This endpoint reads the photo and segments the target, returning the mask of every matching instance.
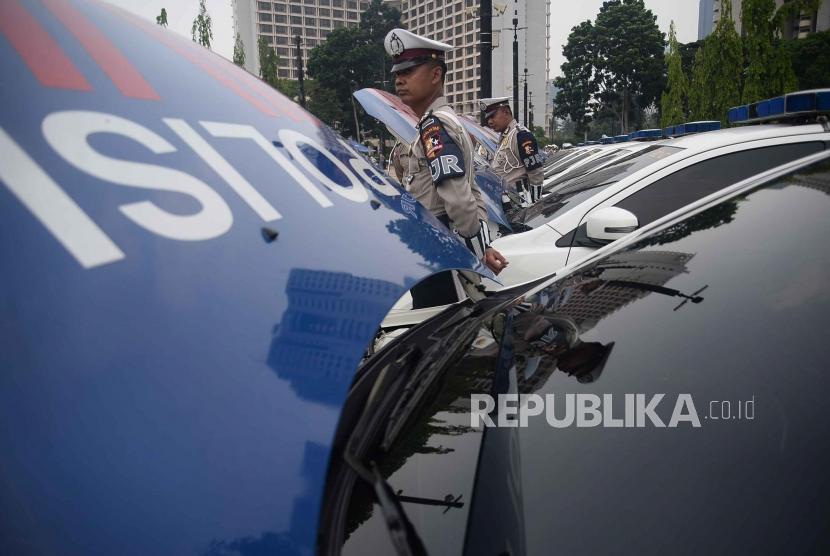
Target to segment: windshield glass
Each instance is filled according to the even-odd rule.
[[[682,150],[678,147],[656,145],[631,154],[606,167],[591,173],[572,177],[554,187],[542,200],[526,210],[522,219],[523,223],[533,228],[546,223],[577,204],[630,175],[647,166]]]

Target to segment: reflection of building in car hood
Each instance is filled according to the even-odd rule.
[[[0,49],[3,99],[14,108],[0,112],[0,264],[2,268],[0,408],[0,443],[13,458],[4,457],[0,483],[14,486],[14,496],[0,495],[0,555],[28,552],[111,554],[240,553],[312,554],[315,546],[324,479],[339,411],[363,353],[388,309],[411,285],[436,272],[458,267],[488,273],[460,240],[317,119],[254,76],[187,39],[103,2],[0,2],[4,47]]]

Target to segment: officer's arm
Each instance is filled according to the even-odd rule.
[[[489,244],[489,234],[486,222],[479,219],[477,202],[471,191],[466,173],[474,171],[473,168],[467,168],[462,148],[464,140],[451,134],[438,118],[431,116],[421,123],[421,142],[430,167],[431,176],[437,192],[443,201],[448,216],[469,247],[481,260],[484,256],[484,252]]]
[[[537,201],[541,193],[541,189],[544,179],[543,158],[539,151],[536,140],[532,133],[526,130],[520,130],[516,135],[516,146],[518,150],[520,160],[526,169],[529,183],[531,188],[532,201]]]
[[[528,180],[531,185],[541,185],[544,177],[544,172],[542,162],[543,158],[539,151],[536,139],[530,131],[520,130],[516,135],[516,139],[519,157],[527,172],[528,176]]]

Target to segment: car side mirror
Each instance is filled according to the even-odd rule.
[[[593,212],[588,215],[586,221],[586,233],[589,239],[601,243],[609,243],[626,235],[636,230],[639,225],[638,218],[634,214],[627,210],[617,207],[604,207]]]

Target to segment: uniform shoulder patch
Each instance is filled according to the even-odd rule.
[[[448,133],[442,122],[435,116],[429,115],[419,123],[419,131],[420,139],[426,157],[429,163],[433,182],[437,185],[447,178],[457,177],[465,175],[464,159],[462,151]]]
[[[536,140],[532,133],[525,129],[520,129],[517,134],[517,144],[520,157],[527,171],[528,170],[534,170],[542,166],[542,158],[539,152]]]

